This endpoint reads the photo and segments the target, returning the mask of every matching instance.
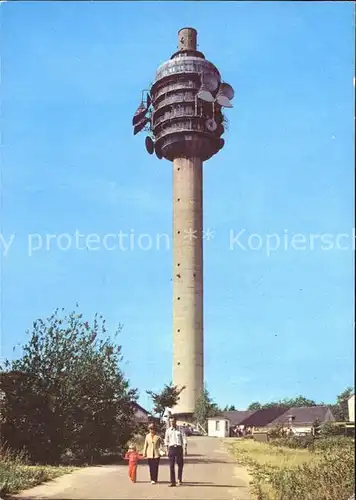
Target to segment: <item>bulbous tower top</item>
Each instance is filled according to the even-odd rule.
[[[197,50],[197,31],[192,28],[182,28],[178,33],[178,50],[165,62],[157,69],[154,81],[149,91],[146,104],[142,103],[137,112],[152,111],[143,126],[149,123],[150,138],[146,138],[146,149],[152,154],[154,150],[158,158],[165,158],[172,161],[176,158],[198,157],[203,161],[208,160],[223,147],[224,119],[222,112],[222,107],[232,107],[230,101],[233,97],[233,90],[229,85],[222,83],[221,76],[215,65],[205,59],[204,54]]]

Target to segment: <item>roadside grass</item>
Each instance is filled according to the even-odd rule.
[[[2,448],[0,450],[0,497],[4,497],[35,486],[76,470],[76,467],[55,466],[29,465],[24,454],[15,454],[6,449]]]
[[[238,461],[243,461],[245,465],[274,466],[279,467],[292,466],[296,466],[311,462],[315,458],[306,449],[291,449],[283,447],[274,447],[252,440],[240,440],[233,443],[234,444],[228,443],[230,444],[234,455]],[[268,453],[266,453],[266,449],[268,449]]]
[[[354,459],[355,453],[353,440],[326,440],[311,451],[307,449],[294,449],[283,446],[279,446],[247,440],[226,441],[227,445],[237,462],[247,467],[253,479],[251,486],[252,493],[256,500],[348,500],[354,491],[354,474],[355,470]]]

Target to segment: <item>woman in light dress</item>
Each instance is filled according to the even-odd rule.
[[[158,480],[158,476],[159,466],[161,454],[161,448],[163,444],[160,436],[156,434],[156,429],[153,423],[148,426],[149,432],[145,438],[144,446],[143,451],[143,456],[147,458],[149,467],[151,483],[156,484]]]

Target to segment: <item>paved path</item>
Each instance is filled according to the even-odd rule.
[[[175,488],[169,488],[169,468],[167,458],[162,458],[159,473],[159,483],[155,485],[150,484],[147,464],[144,462],[139,465],[137,483],[133,485],[128,479],[126,466],[120,465],[89,467],[61,477],[55,480],[23,492],[17,498],[76,499],[143,499],[182,500],[187,499],[194,500],[250,500],[248,489],[248,476],[245,470],[238,467],[224,449],[219,438],[193,437],[189,440],[188,449],[189,456],[185,458],[183,477],[184,484]]]

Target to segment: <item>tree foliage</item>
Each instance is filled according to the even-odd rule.
[[[226,405],[223,410],[224,411],[236,411],[236,407],[233,405]]]
[[[336,400],[336,404],[332,405],[331,408],[333,414],[336,420],[340,422],[344,422],[348,421],[348,400],[350,396],[354,393],[354,389],[351,387],[347,387],[342,393],[337,396]]]
[[[316,406],[317,404],[316,402],[301,395],[295,398],[286,398],[276,401],[264,404],[258,403],[260,402],[255,402],[249,405],[248,410],[256,410],[275,407],[285,408],[298,407],[305,407]]]
[[[345,428],[338,425],[335,425],[335,423],[331,421],[330,421],[323,423],[320,427],[320,433],[319,433],[322,437],[326,437],[335,436],[345,435]]]
[[[277,401],[268,403],[264,405],[258,402],[255,402],[249,405],[248,410],[256,410],[265,408],[278,407],[285,408],[309,406],[317,406],[316,402],[301,395],[297,397],[288,399],[287,398]],[[348,386],[342,393],[337,396],[335,404],[329,405],[334,416],[337,421],[342,422],[346,422],[348,419],[348,400],[350,396],[354,393],[354,388]]]
[[[207,431],[207,419],[215,416],[219,414],[220,410],[216,403],[214,403],[211,397],[207,388],[205,387],[202,394],[198,399],[196,405],[194,416],[196,422],[200,424]]]
[[[261,403],[257,402],[254,402],[250,404],[247,409],[251,411],[253,411],[261,409],[262,407]]]
[[[174,386],[172,382],[170,384],[166,384],[160,393],[156,393],[148,389],[146,392],[151,398],[153,403],[153,411],[157,416],[160,420],[163,416],[166,408],[171,408],[175,407],[178,403],[180,398],[180,395],[185,388],[184,386],[180,388],[178,386]]]
[[[1,439],[15,450],[25,449],[32,461],[52,463],[59,461],[62,454],[68,450],[85,460],[91,459],[104,451],[117,451],[130,437],[134,426],[132,402],[137,399],[136,390],[131,389],[120,368],[121,358],[121,347],[114,341],[121,329],[120,327],[113,338],[103,338],[106,333],[105,321],[102,316],[96,315],[92,324],[84,321],[82,315],[76,310],[67,315],[62,308],[61,313],[57,310],[48,318],[35,320],[31,331],[27,332],[30,337],[27,344],[23,346],[23,354],[21,358],[13,361],[6,360],[0,381],[0,390],[2,395],[1,414],[2,425]]]

